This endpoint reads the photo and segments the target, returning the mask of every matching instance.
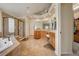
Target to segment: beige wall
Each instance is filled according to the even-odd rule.
[[[73,35],[73,15],[72,4],[61,4],[61,54],[72,54],[72,49]]]
[[[34,35],[34,24],[36,23],[32,20],[30,20],[30,27],[29,25],[30,29],[29,28],[30,31],[30,35]]]
[[[61,4],[56,4],[55,10],[56,9],[55,13],[57,25],[56,28],[56,30],[55,39],[56,37],[55,42],[55,51],[56,55],[61,55],[61,34],[60,36],[61,28]]]
[[[29,22],[29,20],[26,16],[25,21],[25,37],[27,38],[28,37],[30,33],[29,30],[29,25],[30,27]]]
[[[73,15],[74,17],[73,13],[72,4],[68,3],[70,4],[62,3],[64,4],[56,4],[56,12],[55,12],[57,23],[56,37],[55,44],[55,51],[56,55],[68,54],[66,55],[71,54],[72,54],[72,49],[73,35]]]
[[[0,10],[0,32],[2,32],[2,14]]]

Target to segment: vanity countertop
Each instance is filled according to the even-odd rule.
[[[0,51],[0,56],[4,56],[11,52],[13,50],[18,46],[21,44],[16,40],[12,43],[14,43],[12,46],[1,52]]]
[[[39,30],[34,30],[37,31],[43,31],[50,32],[54,32],[55,34],[56,30],[49,30],[41,29]]]

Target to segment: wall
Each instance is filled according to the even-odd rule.
[[[70,4],[64,4],[66,3],[62,4],[61,5],[61,54],[72,54],[72,48],[73,36],[74,38],[73,33],[73,13],[72,4],[68,3]]]
[[[27,38],[29,36],[30,32],[29,33],[30,29],[29,31],[30,28],[29,25],[30,27],[29,20],[26,16],[25,21],[25,37]]]
[[[0,32],[2,32],[2,14],[0,10]]]
[[[57,27],[56,34],[55,47],[56,50],[55,51],[56,55],[61,55],[66,54],[64,55],[68,54],[66,55],[71,54],[72,54],[72,48],[73,36],[74,38],[73,33],[73,13],[72,4],[68,3],[70,4],[66,4],[64,3],[62,4],[56,4],[56,8],[55,6],[56,10],[55,15],[56,15]]]
[[[61,55],[61,33],[60,35],[61,29],[61,4],[56,4],[55,9],[56,9],[55,13],[57,25],[56,28],[56,30],[55,39],[56,37],[55,42],[55,51],[56,55]]]
[[[29,29],[30,31],[30,35],[34,35],[34,28],[35,22],[32,20],[30,20],[30,29]]]

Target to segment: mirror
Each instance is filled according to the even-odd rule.
[[[56,20],[55,16],[52,20],[51,18],[51,30],[56,30]]]
[[[43,23],[43,29],[48,30],[50,29],[50,24],[48,23]]]
[[[41,21],[36,21],[34,25],[34,29],[36,30],[37,29],[41,29],[49,31],[53,31],[56,30],[56,25],[57,27],[56,22],[56,17],[53,17],[53,19],[45,20],[43,21],[39,20]]]
[[[15,25],[14,18],[4,17],[3,18],[3,37],[6,37],[11,34],[14,34],[14,30],[15,26],[14,23]]]
[[[35,30],[39,29],[44,30],[49,30],[50,28],[50,22],[48,21],[35,21],[34,28]]]
[[[42,23],[42,21],[35,21],[34,26],[34,30],[41,29],[43,28]]]
[[[49,31],[51,30],[51,20],[49,19],[50,20],[43,21],[43,28],[44,30]]]

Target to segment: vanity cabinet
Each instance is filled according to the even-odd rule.
[[[34,38],[36,39],[40,39],[41,37],[41,31],[34,31]]]
[[[53,48],[55,49],[55,33],[53,32],[49,32],[50,38],[50,40],[49,41]]]
[[[46,37],[47,31],[34,31],[34,38],[37,39],[45,39]],[[49,39],[50,37],[49,42],[51,44],[54,49],[55,49],[55,33],[53,32],[49,32],[48,35],[50,36]]]
[[[78,43],[79,43],[79,18],[75,19],[74,20],[74,41]]]
[[[41,38],[43,39],[47,38],[46,37],[47,32],[45,31],[41,31]]]
[[[34,31],[34,38],[37,39],[45,39],[46,37],[47,32],[45,31]]]
[[[74,37],[74,41],[78,43],[79,43],[79,34],[75,34]]]

